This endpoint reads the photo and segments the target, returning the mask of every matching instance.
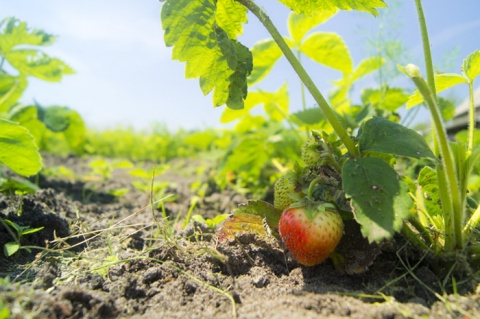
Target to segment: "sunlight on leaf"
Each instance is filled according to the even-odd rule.
[[[278,60],[282,55],[282,53],[280,49],[273,39],[267,39],[258,42],[254,45],[251,51],[253,56],[253,69],[248,79],[249,85],[252,85],[262,80],[270,71]]]
[[[18,100],[22,95],[27,86],[27,81],[25,76],[21,75],[16,77],[6,74],[0,74],[0,113],[6,113],[16,104]]]
[[[353,68],[353,62],[351,58],[349,50],[342,38],[342,37],[335,33],[317,32],[307,37],[301,47],[301,51],[313,60],[327,66],[341,71],[344,73],[351,73]]]
[[[217,24],[227,33],[229,38],[235,40],[237,36],[243,34],[243,24],[247,22],[247,8],[241,4],[236,1],[232,0],[218,0],[217,3],[217,9],[215,15]]]
[[[0,149],[2,150],[0,153],[0,163],[4,164],[13,171],[18,174],[24,176],[31,176],[36,174],[42,167],[42,161],[36,145],[32,136],[27,129],[16,123],[1,119],[0,120]]]
[[[63,75],[74,74],[75,72],[69,66],[59,59],[50,57],[44,53],[37,50],[21,49],[8,52],[5,56],[6,60],[23,75],[28,76],[33,76],[45,81],[56,82],[61,81]]]
[[[334,10],[336,8],[343,10],[355,10],[369,12],[375,16],[379,16],[376,8],[386,7],[387,6],[385,2],[381,0],[279,0],[284,4],[298,14],[303,14],[310,15],[317,12]]]
[[[254,106],[262,104],[270,119],[276,121],[280,121],[288,117],[289,101],[288,91],[285,83],[277,92],[264,92],[262,91],[250,92],[245,102],[245,107],[240,110],[233,110],[227,107],[222,114],[220,121],[223,123],[227,123],[241,118],[248,114]]]
[[[435,76],[435,84],[436,92],[439,93],[447,89],[462,83],[467,83],[468,81],[466,78],[458,74],[439,74]],[[413,94],[409,98],[407,104],[407,108],[415,106],[421,103],[424,101],[422,96],[418,90],[415,90]]]
[[[471,81],[473,81],[479,74],[480,76],[480,50],[476,50],[468,56],[463,62],[462,69],[462,71],[467,78]]]
[[[4,18],[0,23],[0,33],[2,33],[2,36],[0,36],[0,51],[6,53],[13,49],[15,46],[22,45],[37,45],[42,46],[49,45],[55,41],[55,37],[42,31],[37,29],[29,30],[26,23],[19,20],[15,18]]]
[[[324,11],[320,11],[310,16],[305,15],[301,14],[291,13],[288,19],[288,26],[289,32],[294,42],[297,46],[301,43],[304,36],[310,31],[317,26],[324,23],[333,17],[337,12],[336,8],[332,10]]]
[[[320,122],[324,119],[325,119],[324,115],[320,108],[318,106],[316,107],[310,108],[293,113],[292,116],[303,124],[312,125],[316,124]]]
[[[385,61],[383,58],[379,57],[368,57],[370,58],[366,58],[359,63],[353,72],[351,81],[353,82],[354,81],[360,78],[365,76],[370,73],[378,69],[382,66],[384,65]]]
[[[406,103],[408,99],[409,95],[405,94],[403,88],[390,88],[386,87],[379,89],[365,89],[362,93],[361,99],[364,104],[371,104],[374,108],[390,111],[395,111]]]
[[[238,32],[238,24],[243,21],[241,17],[230,24],[225,21],[232,12],[228,10],[220,10],[217,18],[217,1],[211,0],[167,0],[162,7],[161,17],[165,43],[169,48],[173,46],[172,59],[186,63],[185,78],[200,78],[200,87],[205,95],[213,91],[213,102],[214,106],[226,105],[237,110],[243,108],[243,101],[246,96],[246,77],[250,74],[252,67],[252,57],[250,51],[245,47],[228,36]],[[226,27],[227,31],[223,29],[220,25]],[[243,16],[240,11],[237,16]]]

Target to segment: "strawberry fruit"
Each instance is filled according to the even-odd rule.
[[[341,217],[337,211],[333,208],[324,206],[320,208],[294,207],[290,207],[283,211],[279,223],[279,232],[285,245],[290,251],[299,263],[306,266],[314,266],[324,261],[335,249],[343,234],[343,222]]]
[[[297,182],[297,175],[295,171],[288,171],[285,175],[279,178],[276,182],[274,186],[274,206],[282,211],[295,201],[291,195],[295,193],[296,186]]]

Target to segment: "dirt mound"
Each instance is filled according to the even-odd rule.
[[[147,206],[150,201],[148,192],[143,192],[132,186],[133,177],[124,170],[115,171],[111,179],[92,181],[76,178],[42,177],[39,184],[45,188],[33,195],[0,195],[0,217],[30,228],[45,227],[40,231],[23,236],[20,244],[25,247],[45,247],[40,249],[21,250],[13,256],[1,259],[0,307],[8,307],[12,318],[123,318],[293,318],[457,318],[480,317],[480,297],[470,288],[448,295],[441,291],[450,285],[436,275],[425,257],[414,252],[399,237],[375,251],[376,260],[364,256],[358,274],[348,275],[339,271],[331,260],[314,267],[301,267],[274,237],[261,237],[245,234],[235,240],[218,243],[213,229],[197,221],[184,225],[194,194],[190,186],[196,177],[184,172],[194,163],[182,163],[158,178],[170,184],[166,193],[174,193],[176,200],[157,207],[153,212]],[[229,211],[247,199],[231,191],[209,188],[199,200],[192,213],[208,218]],[[66,165],[78,176],[88,173],[87,160],[72,157],[65,160],[53,157],[45,157],[49,166]],[[0,226],[0,245],[12,240],[12,235]],[[111,189],[129,189],[125,196],[113,196]],[[458,288],[463,283],[458,278]]]

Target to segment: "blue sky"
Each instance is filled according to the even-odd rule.
[[[43,105],[66,105],[78,111],[90,126],[98,128],[111,128],[121,124],[144,129],[154,122],[164,123],[171,129],[200,129],[208,127],[222,127],[219,120],[223,107],[213,108],[210,96],[202,96],[197,80],[185,80],[184,75],[184,64],[171,60],[171,49],[165,47],[160,19],[161,2],[154,0],[85,0],[79,1],[57,0],[0,0],[0,18],[14,16],[27,22],[30,27],[42,29],[57,36],[57,42],[44,50],[51,55],[62,59],[77,71],[75,75],[67,76],[61,83],[46,83],[32,79],[22,101],[30,104],[34,99]],[[443,72],[460,72],[460,66],[464,57],[480,47],[480,0],[423,0],[435,61]],[[348,45],[355,63],[370,55],[373,49],[367,45],[368,40],[378,33],[382,20],[366,13],[354,12],[341,12],[316,30],[340,33]],[[400,8],[382,24],[382,28],[401,41],[408,50],[401,63],[411,62],[422,66],[422,53],[414,0],[399,0]],[[286,82],[289,86],[291,111],[301,110],[298,79],[283,59],[275,67],[270,77],[251,89],[276,90]],[[340,78],[340,73],[307,61],[306,67],[323,93],[332,88],[329,82]],[[286,20],[290,12],[273,0],[262,0],[256,2],[264,8],[283,34],[287,34]],[[256,42],[270,37],[254,16],[250,15],[241,42],[250,47]],[[467,92],[466,88],[455,91],[457,99],[462,100]],[[374,84],[374,76],[362,83],[365,87]],[[398,83],[409,83],[399,78]],[[308,104],[313,105],[312,99],[308,98]]]

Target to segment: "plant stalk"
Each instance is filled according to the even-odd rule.
[[[475,121],[475,113],[474,98],[473,81],[469,81],[469,105],[470,103],[469,110],[469,117],[468,138],[468,142],[467,155],[468,157],[471,153],[473,148],[474,141]]]
[[[450,147],[446,132],[438,105],[437,100],[433,64],[427,27],[422,5],[421,0],[415,0],[422,38],[428,85],[421,76],[416,76],[412,77],[429,108],[432,116],[434,136],[438,143],[443,164],[437,164],[444,166],[449,196],[451,200],[452,208],[451,212],[452,216],[454,236],[454,247],[460,249],[464,246],[463,233],[464,212],[460,192],[459,184],[457,177],[452,151]]]
[[[314,99],[320,107],[328,121],[332,126],[334,130],[344,144],[351,156],[355,158],[360,155],[353,139],[349,135],[326,100],[316,86],[311,78],[296,57],[266,13],[251,0],[235,0],[249,9],[260,21],[271,35],[305,86],[312,95]]]
[[[421,0],[415,0],[417,11],[418,18],[421,31],[422,40],[424,55],[426,72],[427,76],[427,82],[431,92],[436,99],[437,94],[436,93],[435,81],[434,74],[432,54],[431,54],[429,37],[427,29],[426,21],[423,9]]]

